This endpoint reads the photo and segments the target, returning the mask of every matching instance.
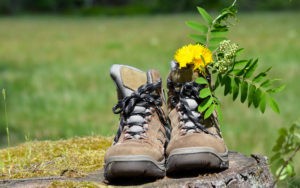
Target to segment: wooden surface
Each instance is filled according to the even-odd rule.
[[[259,155],[252,155],[248,157],[242,154],[236,152],[230,151],[229,156],[229,168],[226,170],[218,172],[184,172],[172,177],[167,177],[157,180],[149,180],[133,179],[121,180],[109,185],[114,186],[122,186],[153,187],[226,187],[269,187],[272,185],[273,179],[268,166],[266,157]],[[103,169],[99,169],[85,177],[75,178],[68,178],[63,176],[45,177],[41,177],[24,179],[2,180],[0,182],[0,187],[41,187],[49,185],[53,180],[62,181],[70,180],[73,181],[85,181],[94,182],[103,185],[107,185],[103,176]]]

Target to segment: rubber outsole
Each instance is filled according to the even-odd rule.
[[[170,154],[167,160],[166,170],[168,174],[170,174],[175,173],[179,171],[192,170],[197,170],[197,169],[201,170],[205,169],[212,170],[212,169],[217,170],[225,169],[229,167],[228,155],[228,151],[226,149],[226,152],[221,154],[216,152],[213,148],[205,147],[192,147],[188,148],[182,148],[173,150]]]
[[[157,178],[161,178],[165,176],[165,160],[158,162],[151,157],[149,156],[114,156],[109,158],[105,161],[104,170],[104,175],[107,180],[112,181],[115,179],[131,177],[138,177]]]

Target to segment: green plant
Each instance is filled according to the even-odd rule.
[[[277,88],[272,84],[280,79],[273,79],[267,78],[267,74],[271,69],[271,67],[261,72],[256,72],[258,65],[258,59],[238,59],[238,55],[245,49],[239,48],[237,44],[233,43],[224,36],[228,33],[231,24],[229,18],[236,18],[237,9],[236,8],[236,0],[227,8],[223,9],[219,15],[214,19],[205,9],[198,7],[197,8],[202,17],[205,21],[206,25],[201,24],[196,22],[188,21],[186,23],[189,27],[201,33],[199,34],[189,34],[190,38],[194,39],[197,43],[203,45],[208,48],[213,52],[213,63],[210,63],[206,68],[202,67],[202,71],[216,76],[216,80],[213,86],[203,79],[199,78],[195,81],[200,84],[206,84],[210,87],[200,92],[200,97],[205,99],[199,106],[198,110],[201,112],[205,112],[204,119],[208,118],[215,109],[221,117],[220,103],[214,93],[215,90],[221,86],[224,86],[224,96],[231,94],[233,99],[236,100],[240,93],[240,100],[243,104],[248,99],[248,108],[253,104],[254,108],[259,108],[262,113],[264,113],[268,102],[272,110],[277,113],[281,113],[279,107],[272,95],[283,90],[285,87],[284,85]],[[204,63],[204,58],[201,59]]]
[[[287,178],[287,177],[291,177],[295,175],[295,172],[293,164],[293,159],[297,153],[300,149],[300,124],[296,121],[289,129],[285,128],[280,128],[278,131],[278,135],[279,135],[276,141],[276,143],[272,149],[274,153],[274,154],[271,158],[271,162],[274,166],[275,164],[276,172],[276,177],[273,186],[280,180],[283,180]]]
[[[237,44],[233,43],[224,36],[228,33],[231,24],[229,18],[236,18],[237,8],[235,0],[232,5],[222,10],[220,14],[215,19],[201,7],[197,7],[200,14],[205,21],[206,25],[191,21],[185,22],[189,27],[200,32],[200,34],[192,34],[188,36],[195,40],[197,44],[201,44],[212,51],[213,61],[205,67],[201,67],[201,72],[204,72],[203,77],[196,79],[196,83],[208,85],[206,88],[200,91],[199,96],[205,100],[199,105],[198,110],[204,113],[204,118],[207,118],[216,110],[222,122],[222,114],[220,108],[220,102],[214,94],[215,90],[221,86],[224,86],[224,96],[231,94],[234,102],[240,94],[240,103],[248,102],[248,107],[253,106],[260,109],[261,113],[264,113],[268,103],[273,111],[279,114],[280,110],[278,105],[273,95],[283,90],[286,86],[274,87],[274,82],[280,79],[271,79],[267,77],[271,67],[268,68],[264,71],[257,72],[258,63],[258,59],[239,59],[238,57],[244,49],[239,48]],[[273,149],[275,153],[271,158],[271,162],[276,165],[276,177],[272,187],[274,187],[278,181],[296,175],[292,161],[296,154],[300,149],[300,136],[299,131],[300,127],[296,122],[288,129],[284,128],[278,129],[279,136]],[[207,74],[211,74],[215,76],[216,80],[213,85],[205,78]],[[206,64],[203,57],[201,57],[204,65]]]
[[[7,142],[7,147],[10,147],[10,136],[8,124],[8,120],[7,109],[6,94],[6,91],[3,87],[2,92],[2,94],[4,102],[4,108],[5,118],[6,126]],[[8,150],[8,155],[9,161],[11,160],[11,156]]]

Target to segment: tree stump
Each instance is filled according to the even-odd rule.
[[[241,187],[245,188],[250,187],[271,187],[273,182],[273,178],[267,163],[267,157],[253,154],[250,157],[233,151],[229,151],[229,168],[223,171],[215,172],[203,172],[195,174],[196,173],[178,175],[175,177],[167,177],[157,180],[152,180],[130,179],[125,181],[113,182],[110,186],[121,186],[164,187]],[[103,169],[99,169],[85,177],[75,178],[69,178],[62,176],[46,177],[22,179],[4,180],[0,181],[0,187],[40,187],[49,185],[53,181],[73,181],[86,182],[84,181],[92,182],[103,185],[108,185],[103,176]]]

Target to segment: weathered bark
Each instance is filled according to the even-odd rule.
[[[218,172],[204,172],[196,174],[190,173],[191,174],[178,175],[175,177],[166,177],[162,179],[154,181],[148,180],[143,181],[132,179],[125,181],[114,182],[119,186],[127,186],[125,185],[134,186],[132,185],[147,187],[241,187],[245,188],[250,187],[269,187],[272,185],[273,179],[265,156],[257,155],[252,155],[249,157],[239,153],[231,151],[229,154],[229,168],[226,170]],[[60,176],[50,177],[31,178],[25,179],[4,180],[0,181],[0,187],[38,187],[50,184],[53,180],[64,181],[68,180],[75,181],[87,181],[105,185],[105,181],[103,175],[103,169],[99,169],[85,177],[77,178],[68,178]]]

